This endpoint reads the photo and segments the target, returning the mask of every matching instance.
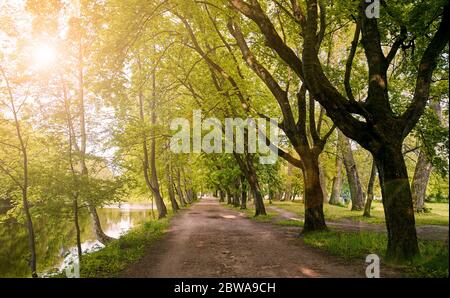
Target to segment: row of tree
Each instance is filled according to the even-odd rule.
[[[196,1],[190,0],[76,1],[53,1],[27,0],[25,7],[14,2],[2,4],[1,38],[6,46],[1,49],[0,180],[1,196],[13,202],[15,213],[8,212],[26,223],[29,237],[32,274],[37,275],[33,216],[67,208],[77,230],[79,208],[86,208],[91,215],[98,240],[106,243],[110,239],[102,231],[96,208],[130,194],[151,194],[161,219],[167,215],[167,202],[175,210],[192,202],[199,192],[216,191],[220,199],[245,208],[249,197],[253,200],[256,215],[265,214],[264,197],[290,199],[299,195],[304,199],[305,213],[304,233],[326,229],[323,204],[341,204],[343,187],[349,190],[353,210],[370,212],[370,204],[379,186],[382,196],[388,234],[387,257],[401,260],[410,259],[419,253],[414,216],[414,205],[421,211],[430,178],[445,186],[448,169],[448,68],[448,2],[444,0],[406,5],[401,1],[380,2],[380,19],[372,18],[366,12],[371,4],[365,1],[235,0]],[[195,109],[202,109],[204,117],[227,118],[256,118],[275,119],[282,134],[279,144],[266,143],[282,158],[274,165],[260,165],[258,156],[245,147],[243,154],[175,154],[170,152],[171,120],[178,118],[191,119]],[[38,64],[33,53],[42,49],[43,44],[54,51]],[[82,254],[78,232],[78,251]],[[347,178],[344,183],[343,168]]]

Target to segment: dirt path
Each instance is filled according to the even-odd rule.
[[[171,221],[171,228],[163,239],[154,244],[139,261],[131,265],[121,273],[121,277],[365,277],[365,266],[364,261],[348,263],[305,245],[302,240],[288,234],[280,227],[267,223],[261,223],[245,218],[243,214],[224,208],[214,199],[204,199],[187,210],[184,210]],[[399,275],[382,269],[382,274],[386,276]]]
[[[327,221],[327,226],[340,230],[345,231],[356,231],[354,232],[363,231],[386,232],[386,229],[385,225],[368,223],[362,222],[357,222],[350,219],[344,219],[338,222],[333,222]],[[429,225],[422,225],[416,227],[418,238],[424,240],[435,240],[448,241],[449,233],[449,226]],[[279,217],[283,219],[299,220],[303,222],[303,218],[294,213],[275,206],[268,206],[267,209],[272,210],[277,212]]]

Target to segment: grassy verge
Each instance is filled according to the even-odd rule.
[[[271,222],[278,214],[277,212],[273,211],[268,211],[266,210],[267,215],[263,215],[255,216],[255,210],[253,206],[247,206],[247,209],[240,209],[240,207],[235,207],[232,205],[230,205],[225,202],[226,203],[220,203],[227,208],[238,212],[242,212],[246,214],[247,217],[253,220],[261,222]]]
[[[352,232],[326,231],[306,234],[304,237],[304,242],[313,247],[324,250],[332,254],[343,258],[347,260],[364,257],[369,254],[373,253],[381,256],[385,255],[387,244],[387,237],[385,234],[372,232]],[[416,277],[448,277],[448,247],[444,242],[438,241],[420,241],[419,244],[422,255],[411,262],[401,266],[409,276]],[[387,264],[394,265],[388,262]]]
[[[115,277],[130,264],[139,259],[144,254],[147,247],[162,237],[169,226],[169,222],[172,215],[167,216],[169,217],[156,221],[148,221],[133,229],[118,239],[110,242],[102,249],[98,251],[83,255],[80,266],[80,277],[85,278],[102,278]],[[65,278],[64,273],[53,277]]]
[[[385,222],[383,207],[382,202],[375,201],[372,206],[371,215],[373,215],[369,218],[362,216],[363,211],[351,211],[349,207],[345,207],[329,205],[328,204],[324,205],[324,213],[326,220],[333,221],[338,221],[344,219],[350,219],[354,221],[378,224],[384,224]],[[449,203],[427,203],[426,206],[430,209],[430,213],[421,213],[415,215],[417,225],[449,225]],[[272,205],[297,214],[302,217],[304,216],[304,206],[302,202],[298,201],[293,202],[289,201],[280,202],[275,200]]]
[[[295,220],[282,220],[275,222],[275,224],[283,226],[298,227],[302,227],[304,226],[304,222],[303,221]]]

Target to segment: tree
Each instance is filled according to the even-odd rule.
[[[10,81],[3,67],[0,64],[0,71],[2,75],[2,81],[4,81],[6,87],[8,102],[2,103],[8,107],[13,116],[13,125],[16,135],[16,145],[14,144],[4,143],[8,146],[18,150],[22,165],[21,170],[22,172],[18,178],[14,173],[3,161],[0,161],[0,171],[7,175],[21,191],[23,209],[26,219],[26,225],[28,233],[28,239],[31,256],[29,263],[31,270],[31,274],[33,278],[38,277],[37,270],[36,241],[34,228],[29,203],[29,164],[27,143],[24,137],[23,130],[19,116],[19,112],[21,105],[27,100],[26,96],[19,106],[14,96],[14,92],[10,83]]]
[[[375,161],[372,161],[371,173],[370,176],[367,188],[367,199],[364,207],[364,211],[363,216],[366,217],[370,217],[371,215],[371,207],[374,196],[374,186],[376,175],[376,166]]]
[[[354,159],[352,150],[350,142],[348,138],[341,133],[339,133],[340,147],[342,151],[343,161],[346,171],[348,183],[349,185],[352,204],[351,211],[358,211],[363,210],[365,202],[364,194],[362,188],[359,175],[357,166]]]
[[[448,150],[440,150],[439,145],[445,137],[441,134],[448,135],[448,130],[441,128],[443,127],[442,110],[439,102],[433,101],[426,116],[421,122],[422,122],[416,130],[418,130],[422,144],[422,146],[419,150],[417,161],[411,185],[411,189],[414,208],[416,212],[424,212],[427,210],[424,204],[425,202],[426,192],[430,176],[433,170],[433,162],[439,170],[440,174],[445,176],[446,172],[446,165],[442,166],[442,160],[448,159],[444,156],[442,159],[442,152],[448,152]],[[423,137],[426,135],[422,130],[429,128],[426,134],[429,137]]]
[[[388,41],[392,48],[386,56],[380,47],[382,42],[378,20],[367,16],[365,12],[370,3],[363,2],[355,9],[357,17],[355,35],[350,54],[346,64],[345,88],[347,97],[343,95],[330,81],[324,71],[319,58],[319,42],[323,35],[327,9],[324,3],[313,0],[306,0],[306,14],[296,0],[291,2],[291,15],[299,25],[302,31],[303,49],[301,59],[283,42],[270,24],[270,20],[261,8],[258,2],[254,0],[249,4],[241,0],[229,0],[232,5],[255,22],[264,36],[268,46],[273,49],[286,64],[302,78],[313,96],[326,110],[328,115],[345,135],[356,141],[374,156],[378,169],[385,211],[388,234],[387,258],[401,260],[410,259],[419,253],[410,188],[405,164],[402,153],[402,142],[422,115],[427,102],[433,73],[448,41],[448,4],[442,2],[432,5],[433,10],[442,12],[440,22],[436,20],[426,21],[439,27],[429,26],[421,32],[415,32],[414,23],[423,22],[415,16],[410,18],[406,24],[391,17],[385,17],[396,25],[388,27],[393,31],[391,36],[398,36]],[[396,115],[389,104],[388,83],[387,73],[391,64],[408,37],[408,28],[415,42],[421,42],[424,50],[416,72],[416,83],[411,103],[401,115]],[[354,99],[350,86],[350,77],[355,53],[359,40],[360,33],[368,67],[368,93],[365,102],[359,102]],[[429,42],[420,38],[424,32],[435,34]],[[412,13],[425,8],[419,4],[408,8]],[[320,30],[318,33],[319,7],[320,3]],[[384,4],[385,11],[389,12],[392,7]]]
[[[334,177],[333,176],[332,187],[332,191],[329,202],[330,205],[339,205],[342,203],[341,200],[342,175],[342,163],[343,165],[341,150],[340,151],[340,146],[336,146],[336,152],[335,161],[336,173]]]

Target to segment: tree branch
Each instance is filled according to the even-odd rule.
[[[268,46],[276,52],[288,66],[292,68],[295,73],[303,80],[303,69],[302,62],[292,49],[287,46],[277,32],[274,26],[261,7],[256,0],[252,0],[252,6],[242,0],[229,0],[232,6],[238,11],[254,21],[258,26],[265,37]]]
[[[357,49],[357,47],[361,30],[361,17],[358,17],[357,21],[356,22],[356,26],[353,40],[351,44],[351,47],[349,55],[346,64],[344,80],[344,84],[346,93],[348,98],[352,101],[356,101],[353,94],[350,82],[351,76],[351,72],[353,64],[353,62]]]
[[[432,80],[432,75],[437,65],[437,61],[439,57],[449,40],[449,4],[447,3],[444,8],[443,17],[438,29],[425,51],[419,65],[417,78],[413,100],[411,104],[400,118],[404,122],[403,132],[403,136],[407,136],[418,121],[423,113],[428,101],[430,92],[430,87]]]
[[[238,25],[231,22],[233,21],[229,21],[227,25],[230,32],[234,37],[243,55],[244,59],[248,65],[261,79],[269,89],[274,96],[278,103],[282,112],[284,125],[288,127],[285,128],[295,128],[295,123],[289,101],[287,92],[282,89],[273,77],[266,68],[259,63],[249,48],[241,31]]]

